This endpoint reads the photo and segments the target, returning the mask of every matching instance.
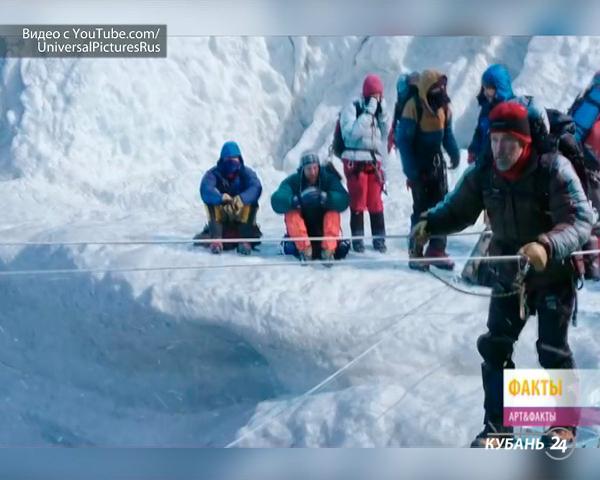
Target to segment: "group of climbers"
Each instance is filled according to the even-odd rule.
[[[389,122],[383,94],[383,83],[377,75],[371,74],[364,79],[361,97],[341,111],[338,127],[342,145],[341,154],[347,190],[342,183],[342,178],[331,162],[323,165],[316,153],[308,152],[302,154],[298,170],[286,178],[272,195],[271,204],[274,211],[283,215],[288,239],[283,242],[284,253],[293,254],[302,261],[314,259],[333,260],[345,257],[349,249],[349,243],[342,240],[341,213],[350,207],[350,225],[353,238],[351,244],[355,252],[364,252],[364,212],[368,210],[373,240],[373,249],[386,253],[384,213],[382,195],[385,183],[382,161]],[[249,254],[261,235],[255,221],[261,189],[260,183],[255,173],[244,164],[239,148],[235,142],[228,142],[223,146],[218,163],[203,176],[200,189],[201,197],[208,210],[209,223],[197,238],[211,239],[210,250],[219,254],[224,248],[222,238],[239,236],[245,240],[237,244],[238,253]],[[310,237],[324,237],[323,241],[310,241]],[[229,248],[236,248],[234,242]]]
[[[552,369],[572,369],[575,365],[568,341],[568,325],[576,310],[578,278],[600,279],[599,255],[572,256],[580,249],[598,249],[597,213],[600,208],[600,71],[566,113],[540,107],[530,95],[515,96],[507,68],[496,63],[484,71],[477,99],[481,109],[468,152],[468,167],[452,192],[448,193],[447,170],[459,167],[459,150],[453,133],[446,75],[433,70],[403,75],[397,81],[398,97],[390,123],[381,78],[370,73],[363,81],[362,95],[340,112],[331,150],[342,160],[346,186],[331,163],[323,165],[316,153],[303,153],[297,171],[288,176],[271,196],[272,210],[284,216],[287,239],[283,242],[284,251],[304,261],[315,259],[333,260],[345,257],[350,246],[341,236],[341,213],[350,207],[351,249],[364,252],[364,212],[369,214],[374,250],[386,252],[384,210],[385,175],[381,164],[386,150],[397,148],[413,203],[409,249],[409,268],[425,270],[433,266],[450,270],[455,266],[446,253],[446,236],[474,224],[483,211],[490,236],[488,255],[524,257],[533,268],[523,274],[522,265],[508,262],[488,263],[487,280],[492,290],[486,333],[480,336],[476,345],[483,359],[484,428],[472,443],[480,447],[495,438],[512,434],[512,427],[503,424],[503,369],[515,368],[512,349],[530,315],[538,313],[540,334],[536,344],[541,367]],[[236,245],[239,253],[248,255],[261,236],[255,221],[262,188],[256,173],[245,165],[238,145],[227,141],[216,165],[203,176],[200,190],[210,221],[201,236],[211,239],[210,250],[218,254],[224,249],[223,238],[242,238]],[[568,425],[546,434],[573,443],[576,426]],[[443,152],[450,158],[447,167]]]
[[[434,70],[399,75],[396,86],[397,98],[391,117],[388,112],[382,79],[374,74],[367,75],[363,82],[361,95],[341,110],[334,136],[333,151],[341,159],[345,179],[341,178],[331,163],[322,164],[315,152],[306,152],[301,156],[299,169],[284,180],[271,199],[273,211],[284,215],[287,236],[294,240],[283,243],[285,253],[291,253],[303,260],[318,258],[343,258],[349,249],[347,243],[341,240],[341,213],[349,207],[351,246],[355,252],[365,252],[365,211],[369,216],[373,248],[382,253],[386,252],[384,207],[385,175],[382,164],[387,142],[387,152],[397,149],[413,202],[410,224],[413,229],[423,214],[445,198],[448,191],[447,169],[458,168],[460,156],[452,125],[452,115],[446,75]],[[506,101],[520,103],[527,111],[533,148],[542,153],[558,148],[574,165],[587,196],[597,211],[600,207],[600,74],[595,76],[590,85],[575,101],[567,115],[540,107],[531,96],[514,94],[508,69],[496,63],[484,70],[477,98],[480,110],[472,140],[468,148],[468,162],[479,165],[488,162],[492,155],[490,140],[490,113],[495,106]],[[217,163],[203,176],[200,191],[208,213],[208,224],[199,236],[214,240],[210,245],[211,252],[220,253],[223,249],[236,248],[240,254],[249,254],[259,242],[260,232],[255,221],[262,188],[257,174],[244,163],[239,147],[235,142],[226,142]],[[412,236],[409,242],[409,268],[427,270],[431,265],[452,270],[454,266],[446,251],[446,236],[437,234],[424,245],[416,244]],[[581,261],[587,279],[600,279],[600,257],[587,255]],[[584,249],[598,248],[599,229],[596,225]],[[223,238],[244,238],[244,242],[234,243],[222,242]],[[309,242],[308,237],[328,237],[324,242]],[[448,166],[443,151],[449,159]]]

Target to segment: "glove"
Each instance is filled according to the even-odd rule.
[[[292,198],[292,208],[295,209],[299,209],[301,208],[301,204],[300,200],[298,196],[294,195]]]
[[[230,204],[233,200],[233,199],[229,194],[225,193],[222,194],[221,204],[224,205]]]
[[[456,169],[459,165],[460,157],[455,157],[457,158],[451,158],[450,161],[450,169],[452,170]]]
[[[303,207],[316,207],[321,205],[321,189],[314,187],[309,187],[301,192],[300,202]]]
[[[470,152],[469,150],[467,161],[469,165],[475,162],[476,160],[476,156],[474,152]]]
[[[548,261],[548,253],[545,248],[541,243],[537,242],[531,242],[521,247],[518,253],[525,256],[533,266],[536,272],[540,272],[545,269]]]
[[[379,117],[382,114],[383,110],[383,104],[382,106],[383,99],[380,101],[378,101],[376,110],[375,111],[375,117]]]
[[[415,241],[416,244],[421,246],[425,244],[429,238],[429,234],[427,231],[427,220],[423,219],[418,222],[414,227],[411,232],[411,236]]]
[[[240,216],[244,207],[244,203],[239,195],[237,195],[233,198],[232,203],[232,209],[235,216],[238,217]]]
[[[321,191],[320,196],[320,204],[323,208],[325,206],[327,202],[328,196],[327,192]]]
[[[365,111],[371,115],[375,115],[379,106],[379,103],[375,97],[370,97],[365,109]]]

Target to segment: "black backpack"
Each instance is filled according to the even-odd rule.
[[[584,191],[587,195],[589,182],[585,166],[585,156],[583,147],[577,140],[575,136],[576,130],[576,125],[571,115],[552,108],[545,109],[548,118],[550,131],[548,132],[541,117],[537,118],[529,118],[532,143],[540,154],[549,153],[558,153],[570,161],[583,186]],[[527,103],[527,109],[533,97],[526,95]]]
[[[571,116],[558,110],[548,108],[546,111],[550,126],[550,131],[540,143],[543,146],[540,153],[553,152],[559,153],[570,161],[582,184],[586,195],[588,191],[588,179],[585,166],[585,157],[583,147],[577,140],[575,136],[576,128],[576,124]]]
[[[337,119],[332,142],[331,147],[330,147],[333,154],[337,157],[341,159],[343,153],[346,149],[341,130],[340,120],[341,112],[340,112]],[[356,119],[360,116],[362,112],[362,107],[359,101],[355,101],[354,104],[356,111]]]

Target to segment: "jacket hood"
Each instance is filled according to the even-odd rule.
[[[483,93],[483,86],[490,86],[496,88],[496,96],[493,103],[500,103],[512,99],[514,95],[512,88],[512,81],[509,73],[506,67],[501,64],[493,64],[484,71],[481,78],[482,87],[477,98],[480,104],[487,101]]]
[[[427,99],[427,95],[432,86],[438,82],[442,78],[446,76],[439,71],[433,70],[425,70],[421,73],[418,84],[418,88],[419,96],[429,110],[433,112],[433,110]]]
[[[236,142],[232,141],[227,141],[222,147],[219,158],[217,163],[217,167],[220,173],[224,174],[224,167],[223,160],[228,157],[239,157],[241,165],[240,170],[244,168],[244,160],[240,150],[239,146]]]

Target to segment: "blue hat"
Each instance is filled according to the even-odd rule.
[[[220,155],[220,159],[228,157],[238,157],[242,158],[241,151],[237,143],[233,141],[227,141],[222,147]]]
[[[493,64],[486,69],[482,75],[481,81],[483,86],[496,88],[496,99],[501,102],[512,99],[514,95],[512,88],[512,81],[507,68],[501,64]]]

